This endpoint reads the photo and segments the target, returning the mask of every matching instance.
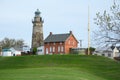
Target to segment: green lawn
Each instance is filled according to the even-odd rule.
[[[10,57],[0,57],[0,80],[119,80],[120,78],[120,63],[116,61],[103,57],[98,56],[94,56],[76,55],[43,55],[41,56],[28,56]]]

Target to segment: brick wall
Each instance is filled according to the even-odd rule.
[[[56,54],[62,53],[65,53],[64,49],[65,45],[64,42],[56,42],[52,43],[46,43],[44,44],[45,48],[44,47],[45,54],[49,53],[47,54],[51,53]]]
[[[71,35],[67,40],[65,43],[65,53],[70,53],[70,48],[74,48],[78,47],[78,43],[75,39],[73,35]]]
[[[44,50],[45,54],[51,54],[49,53],[57,54],[62,53],[66,53],[66,54],[70,53],[70,48],[76,48],[78,46],[78,42],[77,41],[74,37],[73,35],[69,35],[71,36],[64,42],[56,42],[48,43],[44,43],[44,47],[45,45]]]

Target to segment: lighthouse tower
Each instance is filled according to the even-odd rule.
[[[31,45],[32,49],[35,48],[42,46],[44,42],[43,39],[43,21],[41,15],[40,17],[40,12],[38,8],[36,12],[35,11],[35,16],[33,21],[32,19],[33,26],[32,39],[32,47]]]

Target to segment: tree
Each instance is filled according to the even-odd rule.
[[[20,47],[24,45],[24,40],[20,39],[18,40],[6,38],[4,38],[4,39],[0,41],[0,46],[2,46],[2,48],[7,48],[16,47]]]
[[[33,54],[35,55],[37,52],[37,48],[35,46],[33,49]]]
[[[113,45],[120,44],[120,8],[119,4],[118,5],[117,2],[114,1],[114,3],[110,8],[109,14],[106,10],[102,13],[104,14],[100,14],[100,12],[96,13],[96,18],[93,20],[95,20],[95,24],[98,26],[97,30],[94,31],[95,42],[99,45],[102,46],[109,46]],[[118,0],[118,3],[119,3],[120,3],[120,0]]]
[[[95,50],[95,48],[94,47],[90,47],[89,50],[90,48],[90,55],[92,55]],[[88,48],[87,49],[86,47],[85,54],[88,55]]]

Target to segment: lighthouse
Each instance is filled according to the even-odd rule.
[[[32,38],[32,46],[31,44],[32,49],[35,48],[42,46],[44,44],[43,35],[43,21],[41,16],[40,15],[41,13],[38,8],[36,12],[35,10],[35,16],[33,20],[32,21],[33,25]]]

